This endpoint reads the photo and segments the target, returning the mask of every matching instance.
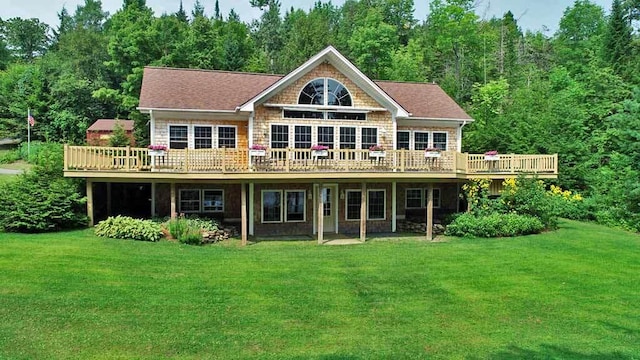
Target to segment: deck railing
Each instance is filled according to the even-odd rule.
[[[144,148],[116,147],[65,146],[65,171],[150,171],[196,173],[290,172],[426,172],[471,174],[496,173],[538,173],[557,174],[557,155],[519,155],[513,154],[499,155],[499,160],[486,160],[484,155],[443,151],[439,153],[439,157],[426,157],[424,151],[396,150],[388,150],[382,153],[372,153],[367,150],[345,149],[329,149],[323,155],[307,149],[268,149],[263,156],[251,156],[248,149],[174,149],[158,152],[154,152]]]

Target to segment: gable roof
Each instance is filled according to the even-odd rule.
[[[145,67],[141,91],[139,109],[144,112],[150,110],[172,110],[234,113],[238,111],[253,111],[253,105],[270,97],[299,78],[305,73],[324,61],[329,61],[340,71],[349,73],[358,86],[367,88],[374,99],[387,106],[396,108],[398,118],[467,120],[473,120],[463,109],[436,84],[384,81],[371,81],[333,48],[329,47],[286,76],[211,70],[182,69],[155,67]]]
[[[116,123],[121,123],[125,131],[132,131],[134,126],[134,120],[103,119],[99,119],[90,126],[86,131],[113,131]]]
[[[274,75],[205,70],[167,68],[155,67],[145,67],[143,77],[139,106],[139,110],[159,109],[204,110],[233,111],[248,100],[283,77],[279,75]]]

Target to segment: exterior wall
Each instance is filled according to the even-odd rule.
[[[194,149],[194,135],[193,126],[232,126],[236,127],[236,147],[239,149],[248,149],[248,126],[247,121],[211,120],[174,119],[156,119],[154,120],[155,126],[152,130],[154,133],[154,145],[162,145],[169,146],[169,139],[168,137],[169,125],[188,125],[188,149]],[[217,148],[217,132],[214,127],[212,143],[214,148]]]
[[[223,220],[228,219],[236,220],[241,218],[241,208],[240,195],[241,189],[239,184],[176,184],[176,210],[180,213],[179,204],[179,193],[181,189],[224,190],[224,213],[218,213],[210,212],[197,214],[203,216],[219,218]],[[170,184],[164,183],[158,183],[156,186],[156,209],[157,215],[161,217],[170,216],[171,199],[170,196]]]
[[[254,228],[256,236],[298,235],[311,235],[313,232],[313,207],[314,209],[313,195],[310,200],[309,194],[313,194],[313,184],[255,184],[254,189]],[[262,223],[262,190],[283,190],[284,197],[284,190],[306,190],[305,213],[305,222],[284,222],[284,214],[282,223]],[[283,198],[283,206],[287,206],[286,205]],[[238,197],[238,204],[240,199]]]
[[[86,140],[88,145],[93,146],[108,146],[110,138],[114,132],[111,131],[87,131],[86,136]],[[135,139],[132,131],[125,131],[130,140],[131,146],[135,146]]]
[[[434,132],[447,132],[447,151],[457,152],[457,127],[448,127],[426,126],[398,126],[396,131],[411,131]],[[430,135],[430,141],[433,141],[433,137]],[[414,149],[417,150],[424,150],[422,149]]]
[[[282,109],[267,107],[260,105],[255,108],[253,138],[253,144],[270,145],[270,124],[291,125],[332,126],[336,127],[336,133],[339,126],[362,127],[378,127],[378,142],[389,150],[393,148],[393,128],[391,115],[388,111],[368,112],[366,121],[352,120],[328,120],[306,119],[283,119]],[[321,64],[299,79],[293,84],[276,95],[266,101],[267,103],[286,104],[297,104],[299,93],[306,84],[312,80],[321,77],[330,77],[342,83],[350,92],[354,107],[360,107],[379,108],[383,107],[330,64]],[[312,130],[312,139],[316,139],[316,129],[315,126]],[[360,144],[360,132],[357,130],[356,141]],[[290,138],[293,136],[294,128],[289,126]],[[336,143],[338,138],[336,135]]]
[[[385,202],[385,220],[367,220],[367,224],[366,229],[367,233],[383,233],[392,231],[392,202],[391,183],[367,183],[367,190],[385,190],[386,199]],[[346,195],[344,199],[339,199],[339,233],[346,234],[359,234],[360,228],[360,220],[346,220]],[[349,183],[347,184],[339,184],[339,191],[341,195],[344,190],[361,190],[361,183]]]
[[[454,183],[434,183],[432,187],[440,189],[441,202],[439,208],[434,208],[434,218],[440,222],[447,214],[456,213],[459,199],[458,194],[458,184]],[[403,216],[407,219],[417,218],[418,219],[426,219],[426,207],[419,209],[406,209],[406,190],[419,188],[423,189],[425,197],[422,199],[426,200],[426,193],[427,183],[397,183],[397,208],[398,216],[402,217]]]

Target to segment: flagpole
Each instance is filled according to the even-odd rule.
[[[31,115],[30,114],[30,108],[28,108],[27,126],[28,132],[28,143],[27,160],[27,162],[30,156],[30,119]]]

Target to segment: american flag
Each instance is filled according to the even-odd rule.
[[[29,125],[33,127],[35,124],[35,120],[33,116],[29,115],[28,116],[28,121]]]

